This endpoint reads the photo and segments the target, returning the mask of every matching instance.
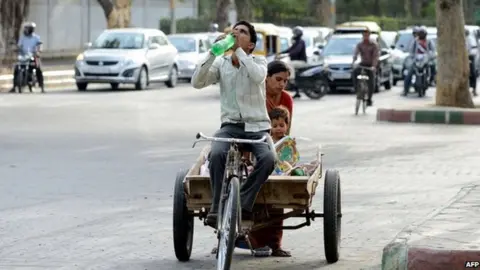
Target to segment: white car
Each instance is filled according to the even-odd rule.
[[[162,31],[155,29],[133,28],[126,28],[122,29],[111,29],[105,30],[93,43],[88,43],[85,51],[78,56],[75,65],[75,78],[77,87],[79,91],[85,91],[89,83],[109,83],[113,89],[117,89],[120,84],[134,84],[136,89],[141,90],[145,89],[151,82],[165,82],[166,85],[171,88],[176,86],[178,77],[178,66],[174,63],[178,53],[176,48],[170,43],[167,37]]]
[[[191,33],[193,34],[174,34],[168,35],[169,41],[178,49],[178,54],[176,62],[178,67],[178,78],[190,80],[192,77],[195,70],[197,64],[200,60],[205,58],[208,54],[211,47],[211,44],[208,36],[201,34]]]

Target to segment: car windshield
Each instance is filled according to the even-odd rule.
[[[322,54],[323,56],[344,55],[353,55],[354,53],[355,48],[360,41],[361,41],[361,37],[351,37],[345,38],[347,37],[344,37],[340,38],[331,38],[326,45],[323,50]]]
[[[117,32],[104,32],[96,39],[92,46],[93,48],[112,49],[140,49],[144,47],[144,35],[141,33]]]
[[[307,35],[303,35],[302,37],[303,41],[304,39],[305,45],[307,48],[311,46],[312,44],[311,40],[313,39],[311,37]]]
[[[170,41],[177,49],[179,53],[192,52],[196,52],[196,39],[191,37],[170,36],[168,37]]]
[[[396,33],[384,33],[380,35],[384,41],[389,48],[396,43],[395,42]]]
[[[405,33],[400,33],[397,37],[396,43],[395,44],[395,48],[404,52],[407,52],[409,48],[411,43],[413,40],[413,36],[411,32],[403,32]]]

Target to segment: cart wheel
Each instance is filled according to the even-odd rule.
[[[338,261],[339,257],[339,248],[341,233],[341,201],[340,178],[338,171],[334,170],[327,170],[326,172],[324,184],[324,246],[326,259],[328,263],[334,263]]]
[[[219,240],[217,252],[217,269],[228,270],[230,269],[233,253],[235,246],[235,241],[237,236],[237,232],[236,228],[237,224],[237,220],[239,216],[240,195],[239,194],[240,186],[239,181],[237,177],[233,177],[230,181],[230,184],[228,190],[228,197],[223,208],[222,221],[221,219],[222,224],[219,233]]]
[[[187,261],[190,259],[192,248],[194,229],[194,217],[189,212],[186,205],[186,201],[183,183],[183,181],[189,170],[182,170],[177,173],[174,189],[173,219],[173,231],[174,249],[176,257],[180,261]]]

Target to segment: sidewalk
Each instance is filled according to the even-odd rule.
[[[407,97],[398,96],[398,103],[388,105],[384,105],[377,110],[377,121],[383,122],[418,123],[445,124],[455,124],[476,125],[480,125],[480,108],[474,109],[468,109],[449,107],[440,107],[434,106],[435,100],[435,89],[428,89],[426,97],[420,98],[411,94]],[[480,103],[480,97],[472,97],[474,103],[477,107]]]
[[[480,185],[472,185],[462,188],[458,194],[443,208],[433,213],[424,220],[403,230],[392,242],[383,249],[382,270],[400,270],[407,269],[430,270],[443,270],[466,269],[466,262],[480,262]]]

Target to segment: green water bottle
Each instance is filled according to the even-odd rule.
[[[223,39],[216,42],[212,45],[211,52],[216,56],[221,56],[233,46],[235,42],[235,39],[233,35],[231,34],[229,34]]]

